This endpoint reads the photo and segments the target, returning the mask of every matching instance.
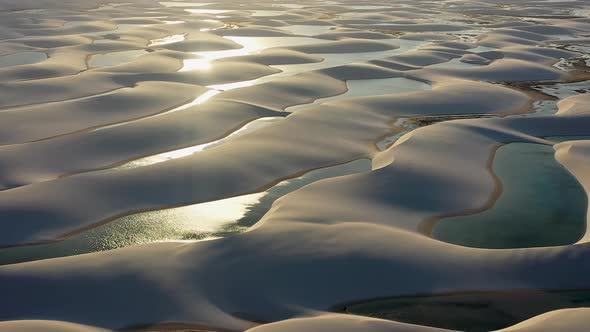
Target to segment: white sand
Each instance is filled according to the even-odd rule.
[[[0,0],[0,175],[0,247],[56,242],[132,213],[214,201],[256,193],[307,172],[363,158],[373,159],[373,171],[316,181],[279,199],[259,222],[245,234],[207,241],[147,243],[111,251],[0,266],[0,321],[0,331],[101,331],[171,323],[240,331],[444,331],[435,328],[325,312],[333,305],[382,297],[441,294],[450,292],[590,289],[590,232],[577,242],[560,247],[489,250],[457,246],[434,239],[430,233],[438,220],[449,216],[478,214],[489,209],[502,194],[502,185],[491,169],[497,147],[517,141],[554,146],[556,159],[590,192],[590,116],[588,52],[590,28],[590,7],[586,1],[405,1],[370,4],[346,0],[335,2],[311,0],[289,4],[222,0],[215,3],[184,1],[162,4],[154,0],[131,0],[113,4],[106,0]],[[502,331],[584,331],[588,325],[586,309],[550,312]],[[206,150],[147,166],[124,169],[115,166],[165,152],[180,153],[184,149],[219,140],[258,118],[286,117]],[[366,91],[356,97],[346,93],[350,83],[378,79],[416,80],[433,88],[416,91]],[[554,109],[546,115],[533,114],[541,100]],[[401,137],[391,146],[376,146],[387,137]]]

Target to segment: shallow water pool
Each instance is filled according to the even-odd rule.
[[[13,66],[33,64],[41,62],[47,60],[47,55],[42,52],[18,52],[20,53],[9,54],[11,55],[0,56],[0,68],[10,67]]]
[[[140,56],[149,53],[144,50],[133,50],[127,51],[113,52],[104,54],[100,54],[94,55],[89,59],[88,64],[90,68],[97,68],[114,66],[119,65],[130,62],[134,60]]]
[[[484,212],[472,215],[452,217],[443,219],[435,226],[433,233],[434,238],[447,242],[470,247],[487,248],[521,248],[566,245],[575,243],[584,235],[586,227],[587,199],[584,189],[574,176],[553,157],[555,152],[552,146],[527,143],[510,143],[497,150],[492,169],[502,183],[502,192],[493,206]]]
[[[182,207],[135,214],[120,218],[104,225],[81,233],[63,241],[47,244],[0,249],[0,265],[58,257],[68,256],[113,249],[150,242],[185,240],[200,240],[233,235],[243,232],[260,220],[270,209],[272,203],[281,197],[306,185],[324,179],[370,171],[373,163],[369,160],[363,159],[344,164],[311,171],[300,177],[286,180],[279,183],[266,191]]]

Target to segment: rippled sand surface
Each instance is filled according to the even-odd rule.
[[[590,174],[590,3],[584,0],[318,1],[220,1],[0,0],[0,295],[0,331],[377,331],[586,331],[590,323],[590,232],[587,227]]]

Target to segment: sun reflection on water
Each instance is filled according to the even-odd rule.
[[[256,84],[261,80],[259,79],[254,79],[256,80],[243,81],[231,83],[222,84],[216,85],[212,85],[208,86],[209,88],[222,91],[226,91],[240,88],[252,86]]]
[[[262,197],[266,195],[266,192],[252,194],[194,205],[176,209],[172,211],[176,226],[186,232],[213,232],[218,230],[220,226],[237,220],[245,215],[249,207],[259,202]]]
[[[184,10],[192,14],[219,14],[224,13],[229,11],[230,10],[226,10],[208,9],[186,9]]]
[[[181,72],[194,71],[206,71],[210,69],[212,67],[211,62],[212,59],[206,58],[197,58],[199,59],[195,59],[185,60],[183,67],[180,71]]]
[[[160,46],[182,41],[184,40],[187,34],[183,34],[172,35],[165,37],[151,40],[149,44],[148,43],[148,47]]]
[[[222,91],[217,90],[213,89],[215,90],[211,90],[207,91],[195,99],[191,102],[184,105],[180,106],[173,110],[174,111],[178,111],[186,109],[190,107],[204,103],[210,99],[214,96],[220,93]]]
[[[247,55],[266,48],[266,46],[255,38],[243,37],[236,37],[228,36],[223,38],[225,38],[233,41],[243,46],[242,48],[236,49],[217,51],[194,52],[193,54],[200,57],[196,59],[188,59],[184,61],[184,67],[179,71],[183,72],[197,70],[207,70],[211,68],[211,62],[218,59],[241,56]]]
[[[220,145],[261,128],[265,127],[275,122],[284,119],[281,117],[265,117],[253,121],[245,125],[224,138],[215,141],[189,147],[155,155],[133,161],[112,169],[113,170],[124,169],[128,169],[142,167],[164,162],[171,160],[189,156],[207,149]]]
[[[202,240],[230,236],[245,231],[255,224],[266,214],[277,199],[306,185],[323,179],[371,171],[371,160],[363,159],[340,165],[312,171],[300,177],[283,181],[264,192],[249,194],[186,206],[136,214],[123,217],[112,222],[84,232],[64,241],[44,245],[19,247],[0,250],[0,265],[56,257],[60,257],[124,247],[144,243],[167,241]]]
[[[213,61],[225,58],[244,56],[257,53],[267,49],[278,47],[285,47],[324,42],[323,40],[306,37],[253,37],[231,36],[223,36],[228,39],[242,46],[242,48],[218,51],[193,52],[192,54],[199,58],[184,60],[183,68],[179,71],[183,72],[197,70],[206,70],[210,68]]]

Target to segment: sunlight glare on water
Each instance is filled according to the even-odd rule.
[[[214,96],[220,93],[222,91],[214,90],[209,90],[201,95],[191,102],[187,104],[180,106],[173,111],[177,111],[186,109],[190,107],[204,103],[210,99]]]
[[[215,85],[208,86],[208,87],[216,90],[225,91],[246,87],[252,86],[259,83],[261,79],[254,79],[256,80],[243,81],[232,83],[223,84]]]
[[[184,67],[179,71],[183,72],[197,70],[207,70],[211,68],[211,62],[218,59],[238,56],[242,56],[250,54],[265,48],[260,42],[255,39],[246,37],[228,37],[225,39],[229,39],[243,46],[243,48],[219,51],[198,52],[192,53],[201,57],[197,59],[189,59],[184,61]]]
[[[185,38],[186,34],[176,34],[178,35],[173,35],[161,38],[151,40],[149,44],[148,43],[148,47],[160,46],[183,41]]]
[[[264,192],[241,196],[193,205],[162,212],[167,215],[173,213],[176,226],[186,232],[213,232],[219,229],[220,225],[226,224],[237,220],[245,215],[249,207],[257,203],[266,193]]]
[[[186,11],[193,14],[219,14],[224,13],[229,11],[230,10],[225,10],[207,9],[185,9],[185,11]]]
[[[210,69],[212,61],[224,58],[244,56],[256,53],[270,48],[279,47],[284,47],[325,42],[324,40],[305,37],[253,37],[231,36],[225,36],[223,37],[243,46],[243,48],[218,51],[194,52],[192,54],[200,58],[185,60],[180,72],[199,70],[205,70]]]
[[[275,122],[284,119],[281,117],[265,117],[253,121],[245,125],[224,138],[215,141],[193,146],[164,153],[132,161],[113,169],[113,170],[120,169],[127,169],[147,166],[171,160],[189,156],[198,152],[220,145],[261,128],[265,127]]]
[[[167,1],[158,2],[165,7],[196,7],[210,5],[215,4],[213,3],[203,3],[195,2],[197,3],[185,2],[179,2]]]

